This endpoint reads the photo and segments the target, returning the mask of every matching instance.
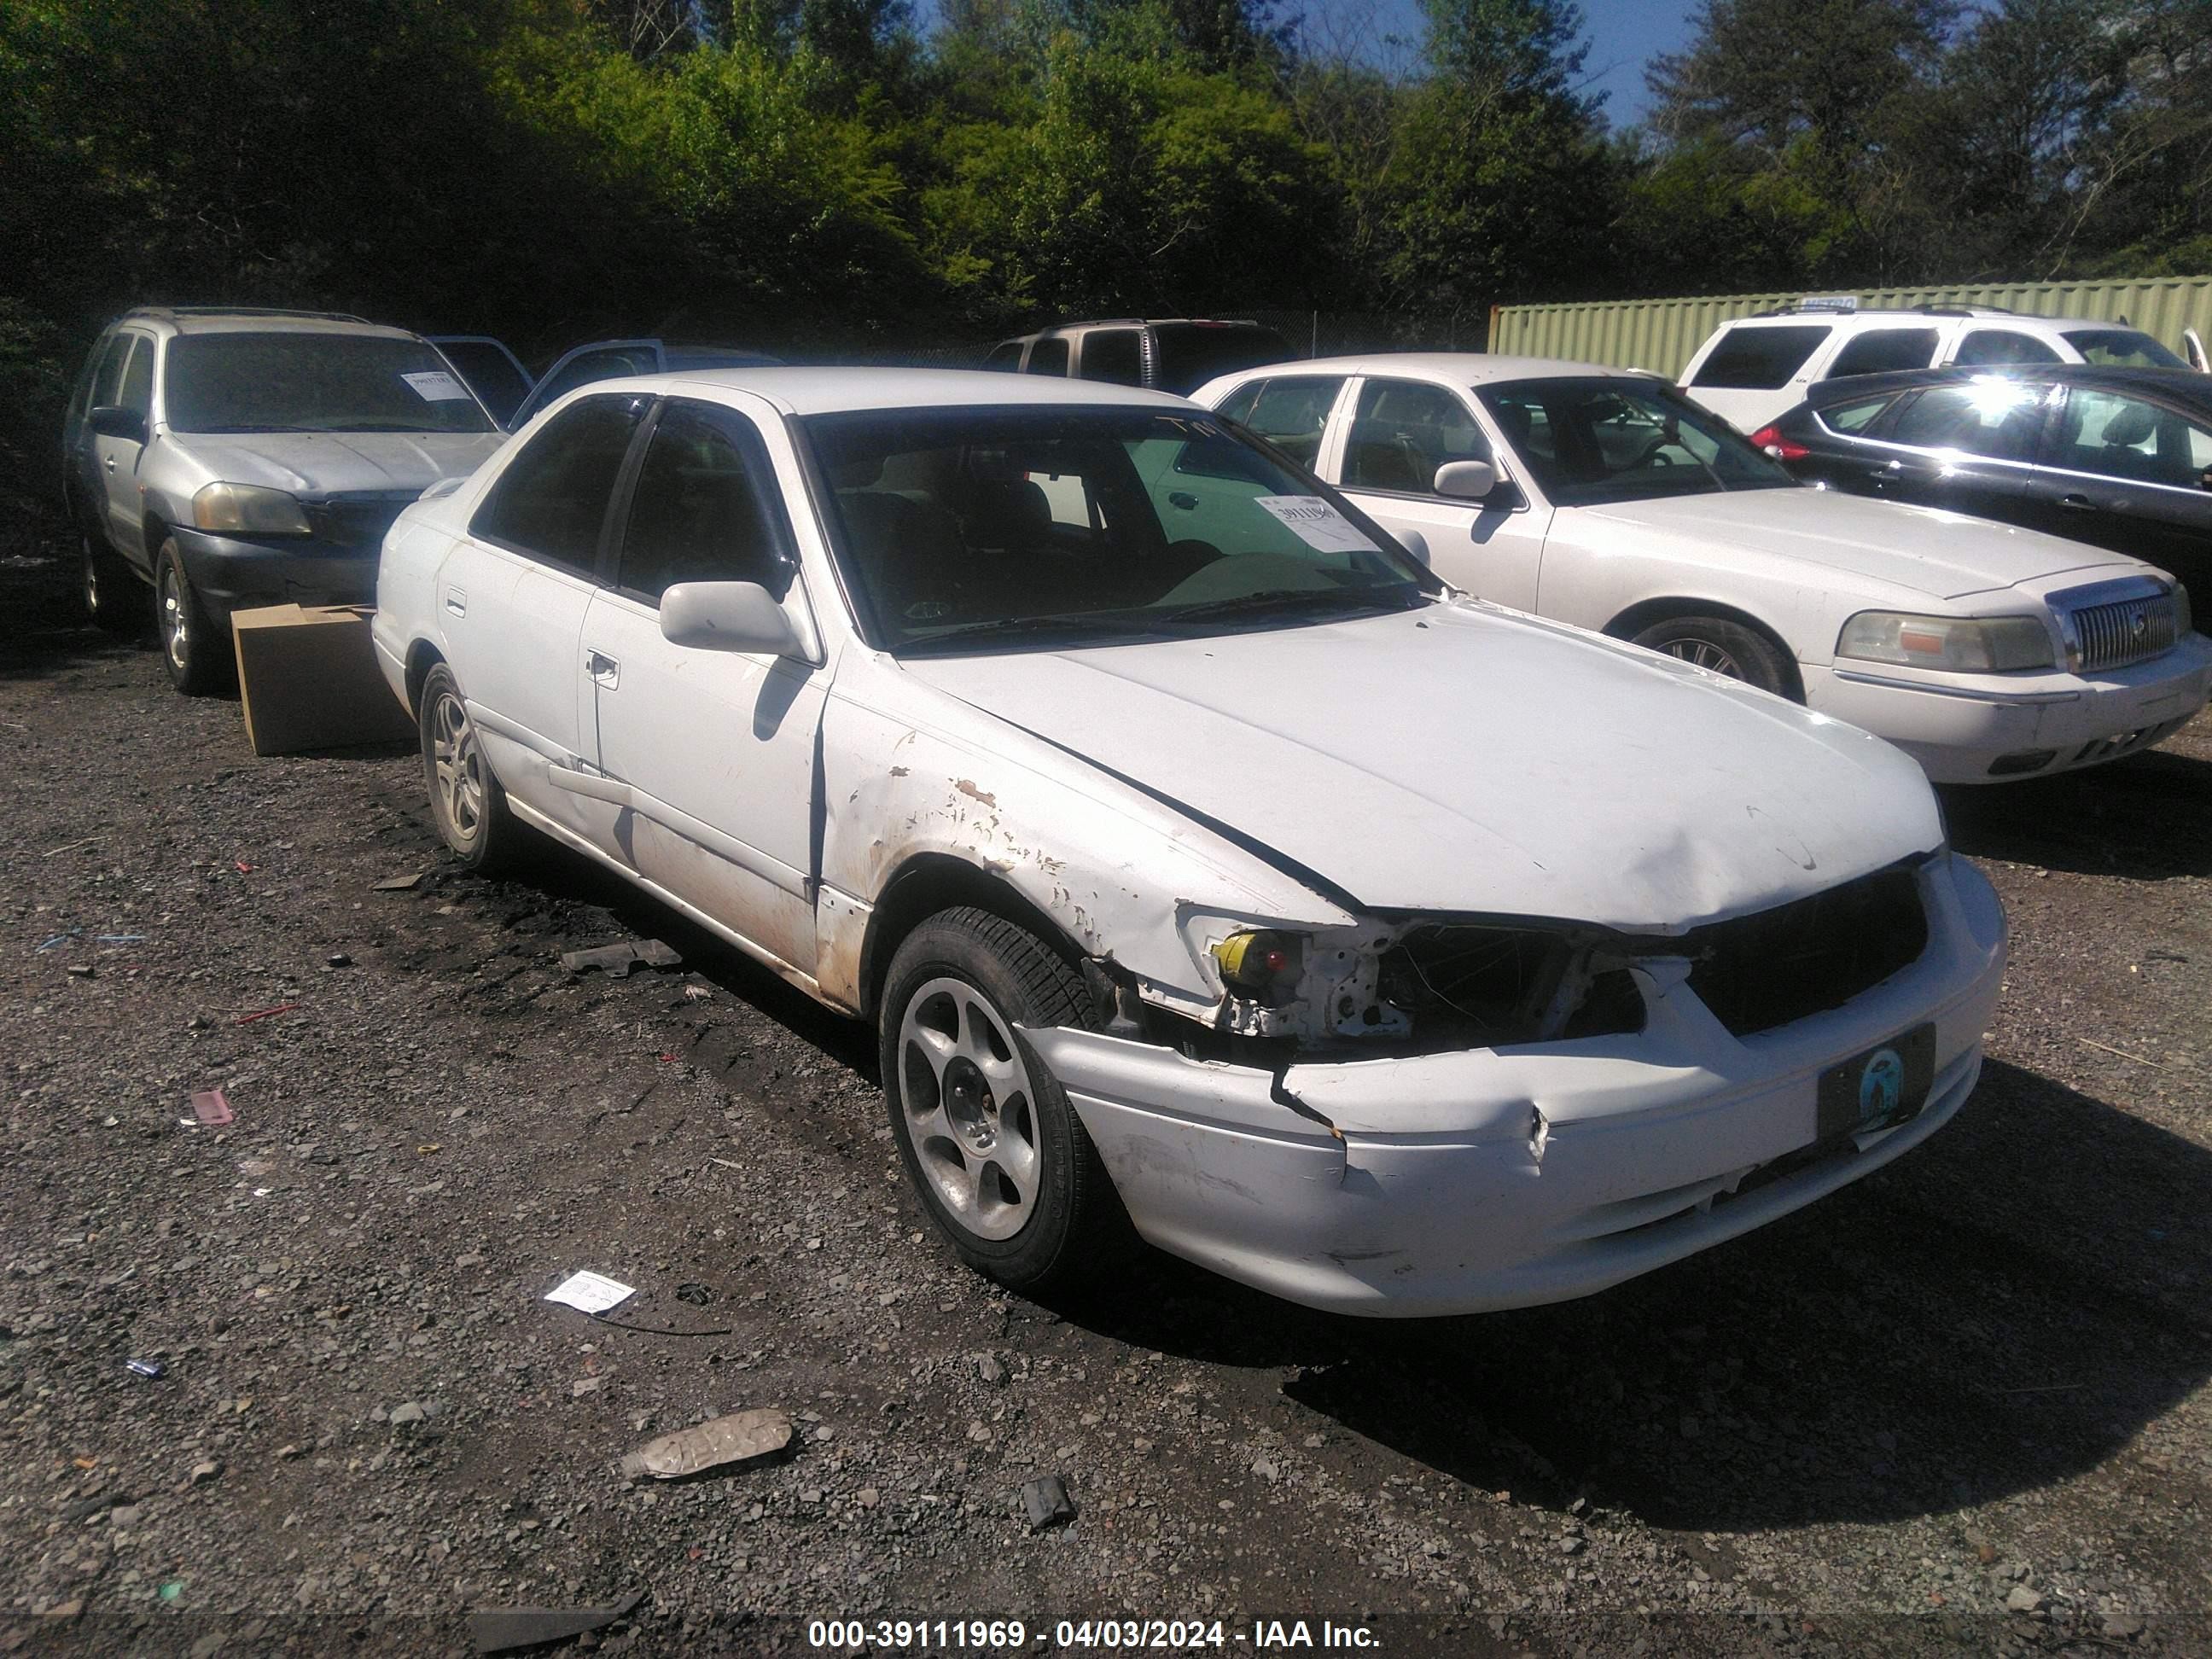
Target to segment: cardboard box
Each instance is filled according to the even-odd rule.
[[[370,636],[368,607],[285,605],[236,611],[231,618],[246,729],[255,754],[264,756],[416,740],[416,726],[378,668]]]

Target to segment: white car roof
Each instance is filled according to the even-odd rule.
[[[1815,325],[1832,326],[1861,324],[1894,325],[1901,322],[1917,322],[1932,325],[1950,320],[2030,329],[2132,328],[2136,325],[2107,319],[2050,316],[1990,308],[1959,307],[1929,310],[1863,308],[1850,312],[1813,310],[1790,311],[1730,319],[1715,329],[1715,336],[1731,328]]]
[[[1288,362],[1255,368],[1220,377],[1223,380],[1241,383],[1253,379],[1334,374],[1380,376],[1410,375],[1460,386],[1532,379],[1581,377],[1652,378],[1643,371],[1560,359],[1466,352],[1402,352]]]
[[[1194,407],[1188,400],[1153,392],[1080,380],[972,369],[916,369],[889,368],[741,367],[714,370],[688,370],[591,382],[584,390],[597,393],[627,391],[670,394],[682,387],[752,392],[795,416],[911,408],[1045,405],[1097,407],[1126,405],[1188,411]]]

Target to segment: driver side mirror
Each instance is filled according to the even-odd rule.
[[[147,438],[147,425],[145,417],[132,409],[118,405],[101,405],[92,408],[88,417],[91,430],[97,435],[144,444]]]
[[[1455,499],[1479,501],[1490,495],[1501,481],[1499,471],[1491,461],[1465,460],[1445,463],[1438,467],[1432,479],[1435,494]]]
[[[672,643],[692,648],[781,656],[805,656],[806,648],[783,609],[762,585],[740,581],[694,581],[671,586],[661,595],[659,617],[662,635]]]

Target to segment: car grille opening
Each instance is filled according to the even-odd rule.
[[[1928,945],[1927,920],[1917,869],[1896,866],[1774,908],[1693,929],[1681,941],[1680,953],[1692,959],[1689,987],[1720,1023],[1735,1036],[1748,1036],[1838,1007],[1918,960]]]
[[[2178,609],[2173,593],[2166,592],[2148,596],[2070,608],[2068,614],[2079,644],[2078,672],[2094,672],[2123,667],[2153,658],[2173,647],[2178,639]]]
[[[363,548],[372,552],[380,550],[384,535],[400,514],[418,497],[412,494],[367,496],[337,496],[302,503],[309,523],[316,539],[344,546]]]

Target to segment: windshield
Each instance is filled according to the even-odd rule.
[[[1480,398],[1498,423],[1522,467],[1556,506],[1587,505],[1735,490],[1799,486],[1787,470],[1751,446],[1721,418],[1700,409],[1660,383],[1592,376],[1510,382],[1478,388]]]
[[[2186,368],[2183,361],[2148,334],[2134,329],[2112,329],[2066,331],[2063,337],[2079,354],[2085,363],[2102,366]]]
[[[894,650],[907,653],[1083,643],[1256,626],[1280,627],[1419,605],[1442,586],[1341,497],[1209,416],[1148,410],[1030,406],[900,410],[817,416],[803,423],[826,477],[848,580]]]
[[[398,337],[298,332],[204,334],[179,337],[167,344],[165,408],[173,430],[198,433],[293,431],[480,433],[495,429],[483,410],[441,356],[426,343]]]

